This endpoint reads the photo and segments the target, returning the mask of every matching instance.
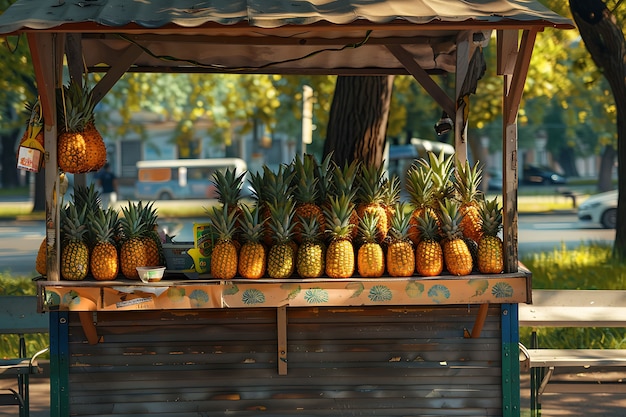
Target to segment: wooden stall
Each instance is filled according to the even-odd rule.
[[[48,266],[47,280],[38,282],[40,308],[50,314],[51,364],[51,411],[53,416],[124,415],[228,415],[335,416],[360,415],[414,415],[515,416],[520,414],[517,304],[531,300],[531,274],[517,266],[517,114],[535,40],[545,27],[572,28],[572,23],[535,2],[516,0],[470,1],[414,0],[254,2],[84,0],[19,0],[0,16],[0,34],[26,36],[31,50],[45,123]],[[74,79],[85,71],[105,73],[93,93],[100,100],[126,71],[171,72],[371,75],[411,74],[454,121],[456,153],[460,160],[467,158],[465,135],[468,113],[464,106],[462,85],[472,77],[472,57],[486,47],[497,49],[497,73],[502,76],[505,273],[485,275],[365,279],[213,280],[206,276],[198,280],[171,279],[145,286],[122,278],[112,281],[61,281],[59,270],[59,222],[56,99],[65,64]],[[431,75],[445,72],[455,74],[456,90],[453,98],[446,94]]]

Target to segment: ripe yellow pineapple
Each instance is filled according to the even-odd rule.
[[[390,275],[396,277],[408,277],[413,275],[415,268],[415,254],[413,245],[408,236],[408,232],[410,225],[411,212],[406,207],[406,203],[398,203],[396,207],[389,233],[389,243],[387,247],[387,270]]]
[[[322,233],[316,216],[312,216],[307,220],[300,218],[302,228],[302,242],[298,248],[296,266],[299,276],[303,278],[316,278],[321,276],[325,270],[325,253],[326,249],[322,239]]]
[[[82,173],[99,170],[106,163],[106,148],[103,140],[94,123],[94,110],[95,104],[91,92],[87,86],[82,86],[77,82],[73,82],[68,86],[64,86],[61,91],[61,100],[63,104],[59,116],[60,121],[59,125],[61,131],[58,137],[57,154],[59,168],[65,172],[74,173]]]
[[[85,205],[79,212],[75,204],[69,203],[66,209],[61,211],[61,223],[64,234],[64,242],[61,254],[61,275],[63,279],[76,281],[77,280],[83,280],[87,275],[89,271],[89,249],[84,240],[87,229],[85,225],[86,221],[86,209]]]
[[[160,266],[165,265],[165,259],[161,240],[158,231],[158,216],[156,208],[154,208],[154,202],[150,202],[144,205],[143,202],[139,201],[137,206],[142,222],[145,226],[145,231],[141,237],[148,259],[147,261],[149,266]]]
[[[444,236],[443,245],[444,259],[447,270],[453,275],[461,276],[471,274],[473,267],[473,263],[471,254],[464,240],[460,227],[462,216],[459,210],[459,206],[457,202],[451,199],[447,199],[440,203],[441,210],[440,214],[441,224],[441,229]]]
[[[129,279],[139,280],[139,275],[136,269],[139,266],[153,266],[152,259],[147,252],[143,239],[147,231],[146,225],[140,211],[139,203],[135,203],[129,202],[128,205],[121,208],[122,214],[120,221],[122,237],[122,243],[120,249],[120,269],[123,275]]]
[[[280,279],[289,278],[294,273],[296,265],[297,244],[292,240],[293,232],[294,203],[292,199],[284,195],[282,201],[277,201],[269,204],[271,215],[269,222],[273,235],[274,242],[268,252],[267,271],[268,275],[272,278]]]
[[[464,164],[459,163],[455,172],[455,180],[454,185],[457,196],[461,204],[459,210],[463,217],[460,226],[464,236],[478,242],[482,234],[481,225],[481,220],[479,210],[479,200],[481,193],[478,188],[482,179],[482,170],[479,166],[478,162],[472,167],[466,159]]]
[[[444,261],[443,258],[443,251],[440,243],[439,228],[434,217],[429,211],[425,211],[418,219],[417,226],[420,230],[421,239],[416,248],[416,269],[418,274],[425,276],[439,276],[443,270]]]
[[[322,209],[317,203],[318,193],[318,184],[319,180],[315,174],[317,163],[312,155],[305,155],[302,159],[298,154],[293,160],[294,181],[293,196],[295,200],[294,233],[294,240],[298,243],[303,242],[303,232],[304,226],[303,222],[308,222],[311,218],[315,218],[318,225],[323,228],[325,220]]]
[[[416,246],[420,241],[420,230],[417,226],[419,217],[423,217],[424,212],[429,211],[432,216],[435,216],[433,208],[435,201],[433,197],[434,187],[432,179],[432,169],[421,165],[414,165],[407,171],[406,178],[406,186],[413,208],[413,212],[410,221],[409,237]]]
[[[379,277],[383,275],[385,270],[385,261],[383,249],[376,239],[378,219],[376,213],[366,213],[359,223],[359,236],[361,243],[357,252],[357,270],[362,277]]]
[[[40,245],[36,258],[35,268],[38,273],[43,276],[47,276],[47,239],[48,238],[44,237]]]
[[[383,187],[383,166],[378,167],[374,165],[369,165],[362,164],[357,180],[359,186],[357,190],[357,211],[359,218],[363,217],[365,213],[370,212],[377,213],[378,217],[377,236],[377,240],[380,244],[385,238],[389,229],[386,212],[383,205],[384,188]]]
[[[111,207],[106,210],[100,210],[95,214],[91,213],[88,217],[90,226],[93,231],[94,237],[96,242],[91,252],[90,263],[90,267],[91,273],[96,280],[113,280],[117,277],[119,269],[119,258],[117,248],[113,239],[114,233],[118,226],[119,221],[118,216],[118,212]]]
[[[262,235],[265,219],[260,219],[258,206],[250,207],[245,204],[241,206],[243,217],[241,235],[244,242],[240,248],[238,260],[238,272],[243,278],[256,279],[263,277],[266,270],[266,259],[267,255],[265,246],[260,242]]]
[[[490,274],[496,274],[502,272],[504,264],[503,255],[503,244],[498,235],[502,227],[502,208],[498,205],[497,197],[491,200],[484,201],[481,206],[482,230],[482,236],[478,243],[478,268],[481,273]]]
[[[325,270],[327,275],[332,278],[348,278],[353,275],[355,267],[355,259],[354,248],[351,239],[351,231],[354,225],[350,223],[350,216],[355,206],[348,195],[338,196],[330,196],[330,206],[325,207],[326,225],[326,231],[330,237],[330,242],[327,249]]]
[[[221,279],[231,279],[235,277],[238,269],[238,257],[237,248],[233,240],[236,230],[235,211],[228,209],[228,205],[227,204],[217,207],[212,207],[212,209],[207,211],[211,224],[216,236],[216,240],[211,253],[211,274],[214,278]]]

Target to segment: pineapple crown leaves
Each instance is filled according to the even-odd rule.
[[[158,218],[157,210],[154,206],[154,202],[150,202],[144,205],[142,201],[138,201],[137,207],[141,220],[145,225],[146,230],[149,231],[155,230],[154,229],[157,224]]]
[[[250,206],[243,204],[241,207],[242,210],[243,220],[241,224],[243,239],[249,242],[259,242],[263,234],[264,225],[267,219],[260,219],[259,217],[260,211],[258,205]]]
[[[236,210],[228,210],[228,205],[226,204],[221,206],[214,206],[210,209],[205,209],[206,212],[209,218],[210,224],[213,230],[217,235],[218,240],[224,241],[228,241],[232,240],[238,228],[236,224]]]
[[[443,150],[437,155],[431,151],[427,152],[428,160],[424,159],[417,160],[419,164],[432,171],[432,175],[435,197],[436,199],[441,200],[447,197],[453,189],[452,181],[452,176],[454,164],[454,155],[446,156]]]
[[[303,241],[308,242],[317,242],[322,239],[323,235],[320,229],[319,221],[315,216],[308,218],[302,216],[298,216],[300,224],[302,225],[302,231]]]
[[[227,204],[236,205],[240,199],[241,192],[243,185],[246,172],[238,174],[236,168],[227,168],[225,171],[217,170],[213,173],[212,182],[216,188],[218,196],[218,201],[223,204]]]
[[[75,186],[72,196],[74,203],[78,206],[79,210],[83,207],[87,207],[87,213],[94,213],[100,210],[101,204],[101,196],[100,192],[96,189],[93,183],[88,186]]]
[[[332,169],[333,165],[332,158],[333,152],[330,152],[322,161],[321,163],[316,165],[315,174],[318,179],[318,187],[319,191],[318,196],[318,205],[325,201],[332,190]]]
[[[439,227],[436,220],[434,216],[429,210],[425,210],[421,215],[417,217],[417,224],[416,226],[420,232],[421,240],[428,240],[439,241],[441,237],[439,234]]]
[[[271,214],[270,227],[273,232],[273,238],[277,244],[289,242],[293,234],[294,225],[293,218],[295,214],[294,204],[293,200],[289,198],[285,199],[282,200],[275,203],[269,203],[269,209]]]
[[[84,241],[84,237],[88,230],[86,225],[87,207],[78,208],[74,203],[69,203],[65,210],[60,211],[62,228],[65,234],[64,236],[67,241]]]
[[[325,232],[331,236],[331,239],[350,239],[350,234],[354,225],[350,223],[351,214],[354,209],[354,204],[351,200],[350,196],[346,195],[341,195],[339,196],[331,196],[329,199],[330,205],[324,207],[324,212],[327,224],[327,228]]]
[[[378,166],[374,165],[361,164],[359,174],[357,178],[359,186],[357,193],[358,202],[367,204],[372,203],[381,203],[383,199],[384,190],[382,186],[383,174],[383,165]]]
[[[113,238],[118,227],[119,223],[119,215],[118,211],[112,208],[108,208],[107,210],[99,210],[94,213],[88,213],[87,216],[88,221],[96,242],[103,242],[114,243]]]
[[[32,125],[42,125],[44,121],[43,120],[43,114],[39,97],[31,102],[26,102],[24,106],[24,112],[28,118],[27,124]]]
[[[482,168],[479,162],[476,162],[472,167],[467,159],[464,163],[457,162],[457,166],[454,172],[454,179],[455,177],[454,187],[461,202],[468,203],[478,201],[478,198],[481,194],[478,188],[482,180]]]
[[[376,212],[366,212],[359,220],[358,228],[360,240],[364,243],[376,243],[378,233],[377,228],[379,216]]]
[[[87,125],[94,121],[94,109],[96,104],[91,91],[86,84],[83,86],[78,82],[74,81],[60,89],[57,95],[57,108],[61,110],[59,117],[60,125],[64,131],[73,133],[84,131]]]
[[[480,211],[482,223],[482,230],[485,235],[492,236],[496,236],[502,228],[502,208],[499,204],[496,196],[492,200],[483,199],[480,206]]]
[[[339,166],[336,162],[332,162],[333,194],[336,195],[346,195],[353,199],[356,194],[356,190],[354,185],[354,181],[360,168],[361,162],[357,160],[354,160],[349,163],[346,161],[343,166]]]
[[[120,219],[120,225],[124,239],[127,240],[144,235],[148,229],[144,221],[140,212],[140,203],[134,203],[129,201],[126,206],[121,207],[122,215]]]
[[[297,154],[292,164],[294,173],[293,178],[293,195],[297,202],[302,203],[315,203],[319,194],[318,187],[319,180],[315,174],[316,162],[312,155],[306,155],[302,158]]]
[[[256,172],[254,173],[250,173],[250,182],[252,189],[252,198],[258,203],[266,201],[264,189],[265,189],[264,184],[263,174],[260,172]]]
[[[433,188],[432,171],[421,165],[414,165],[409,168],[406,177],[406,187],[410,197],[411,202],[415,208],[428,207],[433,205]]]
[[[440,200],[441,226],[441,230],[445,237],[451,240],[454,239],[462,238],[463,236],[459,226],[463,216],[459,209],[459,203],[451,199],[444,199],[442,203]]]
[[[399,202],[401,190],[401,182],[399,176],[394,175],[389,179],[383,179],[383,199],[384,203],[388,206],[393,206]]]
[[[272,203],[276,203],[284,200],[286,196],[292,195],[293,189],[291,185],[294,172],[288,165],[281,164],[275,174],[269,167],[265,166],[263,168],[263,190],[265,202]]]
[[[408,210],[408,206],[405,202],[401,202],[396,204],[394,213],[391,219],[391,227],[389,232],[393,241],[394,240],[399,241],[408,239],[408,234],[409,230],[412,226],[410,222],[412,210]]]

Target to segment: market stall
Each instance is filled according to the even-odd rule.
[[[0,16],[0,34],[26,34],[32,54],[45,124],[47,279],[39,282],[40,307],[51,315],[51,415],[293,415],[519,415],[519,378],[517,322],[517,303],[531,301],[531,274],[517,264],[517,115],[535,38],[545,27],[572,28],[572,23],[534,2],[505,0],[485,2],[416,1],[334,2],[185,2],[67,1],[18,1]],[[460,161],[466,158],[465,128],[467,121],[463,87],[472,76],[472,56],[483,47],[497,48],[499,75],[503,76],[504,221],[505,261],[503,274],[389,278],[218,280],[200,276],[199,280],[171,279],[145,285],[131,279],[62,281],[59,272],[59,222],[56,95],[65,63],[72,77],[80,80],[83,69],[105,73],[92,92],[100,100],[126,71],[367,75],[411,74],[451,118],[455,126],[455,150]],[[456,74],[456,96],[450,98],[430,75],[443,72]]]

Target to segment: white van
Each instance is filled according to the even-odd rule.
[[[215,186],[212,181],[214,172],[229,169],[235,169],[237,174],[247,173],[247,166],[245,161],[239,158],[213,158],[209,159],[189,159],[140,161],[136,163],[138,175],[135,187],[135,195],[136,199],[157,200],[186,199],[208,199],[217,198]],[[242,196],[246,195],[247,186],[243,186]]]

